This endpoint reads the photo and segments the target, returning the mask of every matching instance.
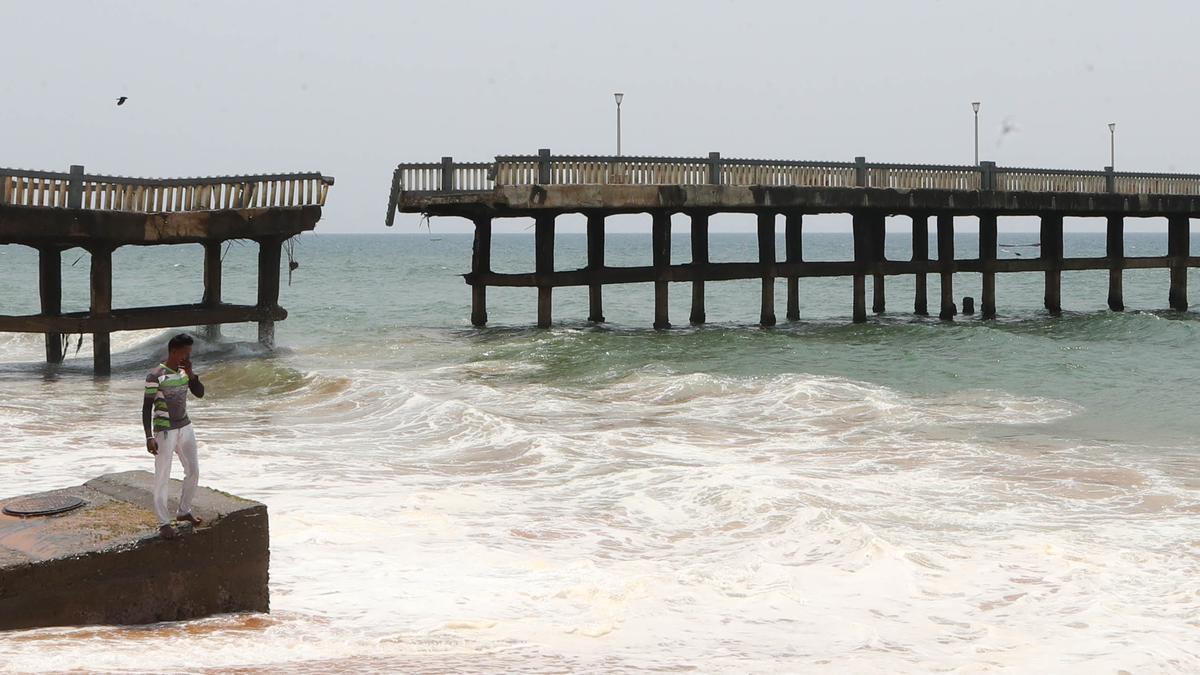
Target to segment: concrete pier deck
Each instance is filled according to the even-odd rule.
[[[914,282],[913,313],[929,315],[927,276],[939,276],[938,317],[949,322],[959,313],[953,290],[955,273],[979,273],[982,284],[980,319],[997,318],[996,274],[1034,272],[1045,274],[1044,307],[1051,316],[1061,314],[1061,280],[1063,271],[1107,270],[1109,308],[1123,311],[1123,274],[1125,269],[1162,269],[1169,272],[1168,306],[1186,312],[1188,270],[1200,264],[1190,251],[1190,220],[1200,217],[1200,174],[1154,173],[998,166],[986,160],[969,166],[875,163],[857,156],[852,163],[725,158],[713,151],[706,157],[554,156],[548,148],[535,155],[498,156],[491,162],[457,162],[446,156],[439,162],[401,163],[394,172],[385,223],[392,225],[396,212],[465,218],[474,223],[475,237],[470,272],[463,275],[472,292],[471,323],[486,326],[488,286],[527,287],[537,289],[537,326],[552,326],[552,294],[560,286],[588,286],[588,322],[604,323],[603,287],[608,284],[653,283],[655,328],[670,328],[668,290],[671,283],[691,284],[690,324],[706,323],[705,283],[733,280],[761,280],[759,325],[776,326],[776,280],[786,281],[786,320],[801,318],[801,278],[852,277],[851,315],[854,322],[867,321],[866,280],[872,280],[871,311],[885,313],[887,276],[912,275]],[[651,266],[617,267],[605,263],[606,219],[614,214],[649,214]],[[493,219],[532,218],[534,233],[534,270],[527,272],[495,272],[490,266]],[[709,249],[709,218],[728,213],[753,215],[757,225],[758,259],[713,262]],[[809,260],[804,257],[804,221],[810,214],[850,214],[853,249],[844,261]],[[1064,218],[1104,218],[1107,242],[1104,257],[1065,257],[1063,244]],[[555,263],[556,218],[570,213],[586,217],[587,266],[561,270]],[[999,218],[1032,216],[1040,219],[1037,256],[1000,259]],[[1165,256],[1127,256],[1124,233],[1127,218],[1166,218],[1168,246]],[[912,236],[912,259],[892,260],[885,253],[888,218],[908,220]],[[672,216],[690,219],[691,260],[672,262]],[[955,218],[976,220],[979,233],[978,251],[963,257],[955,249]],[[783,251],[777,251],[778,218],[783,217]],[[936,232],[936,255],[931,257],[929,233]],[[963,307],[974,306],[974,298],[963,298]]]
[[[0,332],[33,332],[45,334],[47,363],[62,363],[68,335],[91,333],[95,374],[102,377],[111,374],[111,333],[115,331],[203,325],[209,336],[217,336],[223,323],[257,322],[261,344],[274,347],[275,324],[288,316],[279,303],[281,257],[288,239],[315,228],[334,178],[317,173],[268,174],[174,179],[136,178],[88,174],[78,164],[66,173],[0,168],[0,245],[24,245],[38,249],[38,287],[40,313],[29,315],[0,315]],[[113,307],[113,254],[119,247],[191,243],[203,245],[203,294],[199,302],[152,307]],[[258,299],[254,305],[232,304],[222,300],[222,248],[231,240],[249,240],[259,244]],[[87,312],[62,312],[62,252],[75,248],[87,250],[90,269],[90,304]]]
[[[263,504],[200,486],[192,509],[204,522],[201,528],[180,527],[180,536],[170,540],[159,538],[152,508],[152,474],[144,470],[103,475],[78,486],[31,495],[0,499],[0,630],[69,625],[110,624],[139,624],[196,618],[220,613],[269,610],[269,539],[267,507]],[[54,515],[19,517],[3,512],[3,508],[27,502],[29,497],[75,497],[85,501],[81,507]],[[176,505],[182,483],[172,480],[171,509]]]

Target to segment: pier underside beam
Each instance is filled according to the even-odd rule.
[[[32,315],[0,315],[0,332],[47,333],[54,332],[62,334],[95,333],[107,333],[129,330],[144,330],[183,326],[271,321],[283,321],[287,316],[287,311],[280,307],[262,309],[256,306],[224,304],[215,309],[199,304],[185,304],[125,309],[116,309],[104,316],[95,316],[88,312],[72,312],[53,315],[42,314]]]
[[[796,264],[781,262],[776,264],[777,275],[805,278],[852,276],[859,267],[855,261],[806,261]],[[704,275],[706,281],[753,280],[762,277],[759,262],[710,262]],[[603,276],[603,284],[647,283],[655,281],[655,270],[652,266],[606,267]],[[882,268],[886,276],[941,273],[941,261],[905,261],[887,260]],[[1049,268],[1048,262],[1038,257],[996,260],[993,267],[997,273],[1042,272]],[[483,278],[489,286],[535,287],[539,285],[533,273],[504,273],[492,272]],[[554,287],[590,285],[591,281],[587,269],[558,271],[546,276],[542,283]],[[1056,265],[1063,271],[1108,270],[1111,263],[1107,257],[1066,258]],[[1172,260],[1166,256],[1151,257],[1131,257],[1125,259],[1125,269],[1169,269]],[[696,278],[693,264],[675,264],[666,269],[668,280],[674,282],[693,282]],[[955,261],[956,272],[979,273],[983,269],[979,260],[974,258]],[[1200,257],[1188,256],[1185,263],[1188,268],[1200,267]]]

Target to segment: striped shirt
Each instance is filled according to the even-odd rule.
[[[152,428],[153,432],[180,428],[190,424],[186,409],[186,402],[189,389],[189,377],[184,370],[173,370],[163,364],[160,364],[145,377],[145,398],[153,399],[152,414]]]

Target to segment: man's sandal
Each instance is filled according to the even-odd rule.
[[[177,520],[189,522],[195,527],[199,527],[203,524],[204,520],[189,513],[181,516],[177,516]]]

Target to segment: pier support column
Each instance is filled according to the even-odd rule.
[[[1171,309],[1185,312],[1188,308],[1187,287],[1187,259],[1190,247],[1190,235],[1189,231],[1190,219],[1187,215],[1179,215],[1168,218],[1168,255],[1170,259],[1170,279],[1169,302]]]
[[[870,230],[871,218],[869,214],[855,212],[852,216],[852,222],[855,270],[853,276],[853,299],[852,320],[856,323],[862,323],[866,321],[865,293],[865,275],[871,259],[871,237]]]
[[[853,297],[852,320],[855,323],[866,323],[865,293],[865,274],[855,274],[853,277]]]
[[[1061,315],[1061,265],[1063,257],[1063,218],[1059,215],[1042,215],[1040,229],[1041,256],[1046,261],[1044,306],[1053,315]]]
[[[221,304],[222,288],[222,269],[221,250],[223,242],[218,241],[204,242],[204,263],[203,267],[204,289],[202,304],[206,309],[215,309]],[[205,338],[212,341],[218,340],[222,334],[220,324],[210,324],[205,326]]]
[[[277,307],[280,289],[280,272],[281,254],[283,239],[278,236],[258,240],[259,247],[258,262],[258,296],[257,305],[260,310],[269,310]],[[275,322],[269,318],[258,321],[258,342],[266,347],[273,349],[275,345]]]
[[[769,327],[776,325],[776,320],[774,304],[775,266],[776,257],[775,230],[776,213],[759,213],[757,219],[757,232],[759,263],[762,278],[760,312],[760,326]]]
[[[555,214],[539,214],[535,219],[535,276],[538,290],[537,313],[537,328],[550,328],[552,320],[552,287],[549,281],[554,269]]]
[[[982,270],[982,297],[981,318],[987,320],[996,318],[995,277],[994,263],[997,257],[997,216],[993,214],[980,214],[979,219],[979,254]]]
[[[802,261],[802,213],[788,213],[785,217],[785,261],[790,265],[799,265]],[[790,274],[787,278],[787,295],[786,318],[790,321],[795,321],[799,319],[799,301],[798,294],[799,288],[798,277]]]
[[[885,277],[883,273],[883,264],[885,260],[885,254],[886,220],[884,215],[878,215],[871,226],[872,245],[871,250],[871,261],[874,269],[873,282],[873,296],[872,311],[876,314],[881,314],[885,312]]]
[[[61,314],[62,280],[61,257],[61,249],[51,247],[39,248],[39,290],[41,314],[49,316],[57,316]],[[61,363],[63,359],[62,333],[45,333],[45,350],[47,363]]]
[[[692,325],[699,325],[705,323],[706,319],[705,304],[705,274],[709,260],[709,234],[708,230],[709,218],[709,213],[691,213],[690,218],[690,233],[693,277],[691,307],[689,320]]]
[[[602,303],[602,285],[600,276],[605,264],[605,215],[601,213],[588,213],[587,218],[586,230],[587,244],[587,268],[590,276],[589,293],[589,309],[588,322],[601,323],[605,321]]]
[[[669,308],[668,279],[670,264],[671,226],[671,213],[664,211],[654,211],[652,215],[652,261],[655,279],[654,284],[654,328],[658,330],[669,328]]]
[[[110,317],[112,307],[112,255],[114,247],[108,244],[101,244],[88,248],[91,256],[90,269],[90,307],[89,316],[94,319]],[[107,376],[111,374],[111,355],[110,334],[106,331],[93,333],[94,358],[94,375],[99,376]]]
[[[486,285],[482,280],[482,276],[491,272],[490,266],[492,222],[490,217],[483,216],[474,219],[474,237],[472,255],[472,297],[471,320],[472,325],[476,327],[484,327],[488,321],[486,294],[487,289]]]
[[[946,214],[937,215],[937,231],[938,261],[940,270],[940,305],[939,318],[943,320],[952,320],[957,311],[954,304],[953,285],[953,276],[955,265],[954,226],[953,216]]]
[[[1111,311],[1124,311],[1123,296],[1124,238],[1123,216],[1112,215],[1107,218],[1106,255],[1109,259],[1109,277],[1108,305]]]
[[[928,216],[923,214],[911,215],[912,221],[912,261],[917,262],[927,262],[929,258],[928,233]],[[914,275],[915,286],[914,307],[914,313],[921,316],[928,316],[927,299],[927,282],[926,273],[919,272]]]

